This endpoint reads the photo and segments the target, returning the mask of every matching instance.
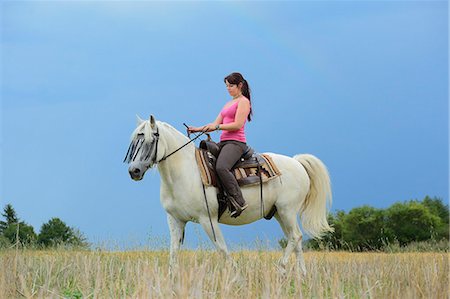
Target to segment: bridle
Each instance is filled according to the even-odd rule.
[[[197,139],[201,136],[207,132],[203,131],[175,150],[169,154],[161,158],[160,160],[156,161],[158,152],[158,146],[160,135],[158,126],[156,126],[156,133],[153,133],[153,140],[150,145],[150,149],[152,149],[154,143],[156,143],[154,147],[155,149],[148,152],[143,161],[148,161],[151,157],[150,164],[157,164],[165,160],[189,144]],[[143,133],[139,133],[137,137],[143,137],[131,143],[128,149],[127,153],[123,162],[130,162],[136,159],[137,155],[144,145],[145,142]],[[184,124],[186,127],[188,125]]]

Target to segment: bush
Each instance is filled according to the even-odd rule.
[[[386,226],[387,232],[390,241],[397,240],[401,246],[407,245],[409,243],[430,240],[436,236],[436,228],[441,227],[441,219],[436,215],[432,214],[428,208],[422,204],[416,201],[411,201],[404,203],[397,203],[391,206],[386,212]]]
[[[368,206],[364,206],[358,208],[352,209],[344,219],[343,239],[352,247],[357,248],[360,250],[365,250],[380,249],[383,245],[383,241],[386,238],[384,230],[384,212],[385,211]]]
[[[0,236],[0,250],[2,249],[6,249],[11,247],[12,246],[10,241],[5,236],[1,235]]]
[[[59,245],[81,247],[88,247],[88,242],[87,244],[86,239],[79,230],[72,228],[66,225],[63,221],[58,218],[53,218],[46,223],[42,225],[38,238],[38,242],[41,246],[46,247],[58,246]]]
[[[8,226],[3,232],[3,236],[8,239],[11,244],[16,244],[16,242],[18,242],[23,245],[27,245],[34,244],[36,240],[37,237],[32,226],[28,225],[23,222],[19,222],[21,223],[13,223]],[[18,241],[17,239],[18,236]]]
[[[339,211],[328,216],[328,222],[335,228],[335,233],[328,233],[321,240],[311,239],[306,242],[305,247],[311,249],[363,251],[368,250],[377,250],[388,251],[397,246],[404,247],[414,244],[414,248],[421,250],[427,248],[439,248],[439,250],[447,250],[449,237],[449,209],[439,198],[431,198],[427,196],[422,202],[415,200],[394,204],[387,209],[378,209],[368,206],[364,206],[352,209],[349,213]]]
[[[392,242],[385,245],[383,251],[388,253],[409,252],[449,252],[449,244],[447,240],[443,239],[439,241],[432,240],[419,242],[412,242],[406,245],[401,246],[399,242]]]

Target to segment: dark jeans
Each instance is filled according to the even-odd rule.
[[[216,171],[220,181],[227,194],[233,197],[240,206],[242,206],[245,204],[245,200],[243,198],[241,190],[236,179],[231,171],[232,168],[241,157],[247,148],[246,143],[241,142],[232,140],[228,140],[219,143],[220,152],[216,162]]]

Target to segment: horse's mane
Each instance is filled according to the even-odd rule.
[[[152,136],[151,132],[152,133],[150,124],[149,120],[148,120],[141,122],[136,128],[131,135],[131,140],[132,142],[136,138],[139,133],[144,133],[145,135],[146,141],[152,141],[148,138]]]
[[[134,131],[131,136],[131,140],[135,139],[139,133],[144,133],[146,142],[150,142],[153,140],[152,131],[150,123],[150,120],[146,120],[137,126],[137,127]],[[181,136],[187,140],[185,141],[189,140],[189,139],[176,129],[174,127],[167,123],[157,120],[156,119],[156,124],[160,130],[167,130],[173,134]]]

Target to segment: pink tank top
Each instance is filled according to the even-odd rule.
[[[245,130],[244,132],[245,125],[247,120],[245,120],[244,124],[240,129],[235,131],[231,131],[223,130],[221,134],[220,141],[233,140],[239,141],[245,143],[246,141]],[[220,112],[223,119],[222,124],[226,124],[234,122],[238,106],[238,101],[226,108],[223,108],[221,112]]]

